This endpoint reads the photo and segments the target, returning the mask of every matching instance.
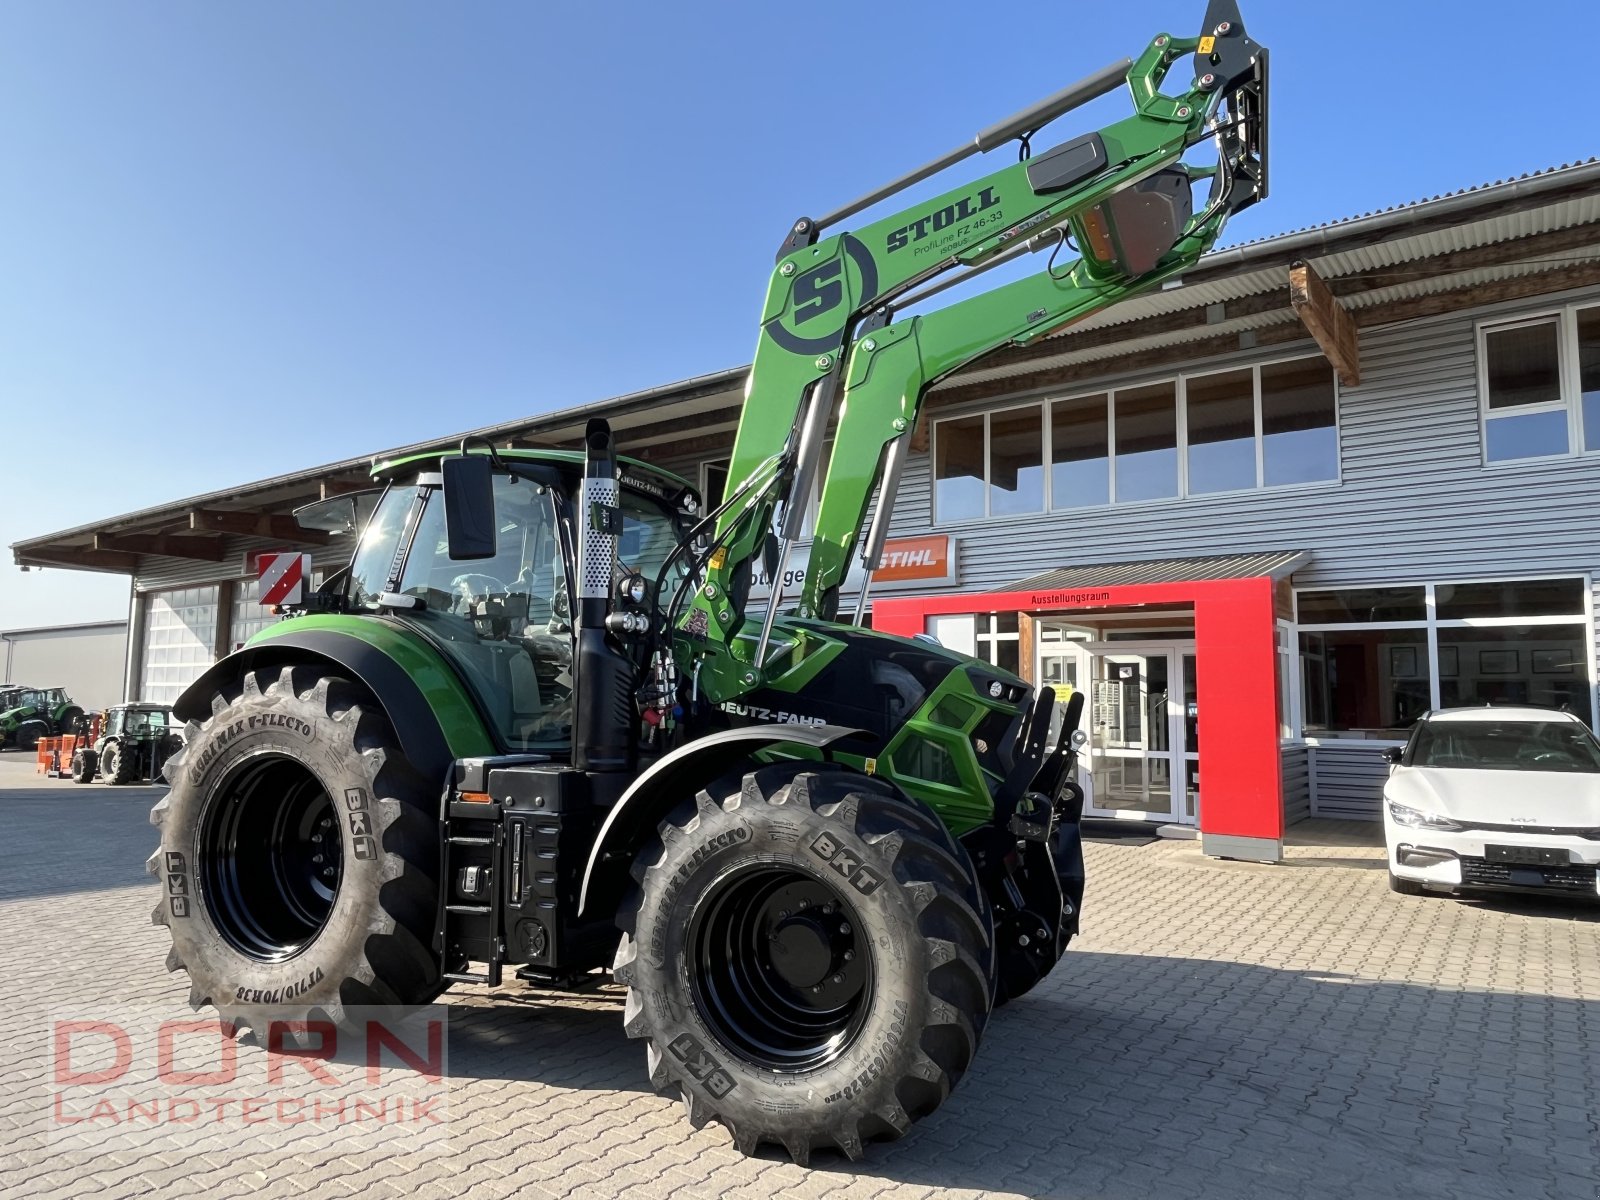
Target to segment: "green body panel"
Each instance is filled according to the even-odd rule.
[[[894,731],[882,749],[871,758],[836,747],[833,757],[871,774],[890,779],[909,794],[928,804],[957,836],[994,818],[992,794],[1001,777],[981,767],[974,745],[974,732],[988,715],[999,713],[1008,721],[1018,712],[1016,703],[979,694],[963,666],[975,661],[959,652],[919,643],[918,651],[946,659],[953,669],[925,696],[915,712]],[[820,673],[847,650],[842,639],[807,623],[781,617],[774,623],[773,650],[765,676],[765,692],[792,695],[803,701]],[[816,756],[812,750],[781,744],[764,754],[765,760]],[[1013,674],[984,663],[984,673],[1026,689],[1026,682]],[[735,640],[751,648],[759,635],[759,623],[748,622]],[[839,630],[892,643],[906,643],[908,639],[841,626]],[[837,724],[851,725],[850,717],[842,711],[829,716]],[[737,699],[723,704],[733,715],[744,715]]]
[[[321,614],[296,617],[271,626],[252,637],[246,645],[254,649],[299,632],[312,631],[336,633],[358,639],[392,659],[417,686],[435,716],[452,754],[457,758],[493,754],[497,748],[478,714],[474,700],[437,652],[397,621],[370,615]]]

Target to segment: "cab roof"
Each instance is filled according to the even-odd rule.
[[[504,460],[552,463],[581,470],[586,457],[583,451],[546,449],[495,449],[495,455]],[[457,449],[430,451],[382,460],[373,465],[371,473],[374,479],[390,480],[406,467],[421,463],[436,463],[443,458],[459,454]],[[656,465],[620,454],[616,459],[635,473],[652,476],[674,489],[698,490],[689,481]],[[468,454],[489,454],[485,447],[474,446],[467,449]]]

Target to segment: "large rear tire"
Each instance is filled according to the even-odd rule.
[[[168,969],[189,973],[191,1007],[211,1004],[233,1022],[261,1030],[266,1020],[343,1019],[346,1006],[426,1004],[443,989],[431,941],[437,894],[437,788],[413,771],[380,709],[360,687],[319,667],[259,668],[212,698],[212,718],[189,727],[186,746],[166,764],[171,790],[151,811],[161,842],[148,865],[163,887],[152,919],[172,932]]]
[[[858,1159],[866,1141],[895,1139],[940,1105],[969,1067],[988,1017],[992,996],[993,942],[969,859],[936,817],[886,782],[823,763],[783,763],[723,779],[674,809],[633,865],[637,887],[618,913],[623,935],[613,972],[629,988],[624,1024],[629,1037],[647,1039],[650,1079],[659,1088],[677,1088],[696,1127],[717,1119],[745,1154],[765,1143],[780,1144],[798,1164],[824,1146]]]

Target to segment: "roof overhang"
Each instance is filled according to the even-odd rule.
[[[1237,579],[1266,578],[1277,582],[1288,577],[1311,561],[1311,552],[1302,550],[1279,550],[1199,557],[1133,561],[1066,567],[1030,576],[1000,589],[1008,592],[1065,591],[1147,584],[1168,584]]]
[[[1551,294],[1600,283],[1600,160],[1591,160],[1216,251],[1177,281],[1024,347],[1008,347],[984,358],[935,387],[923,412],[990,397],[1065,387],[1273,344],[1323,345],[1305,305],[1292,304],[1289,270],[1306,264],[1324,290],[1313,297],[1315,313],[1358,366],[1352,331],[1514,297]],[[510,447],[579,447],[586,420],[608,418],[624,451],[650,461],[679,461],[726,455],[739,417],[749,368],[739,367],[595,403],[501,423],[140,510],[13,544],[16,564],[143,574],[152,560],[189,559],[228,564],[241,547],[309,548],[327,539],[298,529],[289,514],[300,504],[367,485],[372,462],[452,446],[468,435]],[[925,450],[926,419],[913,438]]]

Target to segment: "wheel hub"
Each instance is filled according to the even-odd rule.
[[[715,885],[698,907],[689,931],[697,1009],[724,1044],[754,1063],[775,1070],[799,1070],[824,1064],[841,1054],[864,1022],[872,985],[871,957],[854,910],[829,884],[797,870],[764,865],[739,872]]]
[[[305,766],[283,755],[262,755],[247,759],[225,777],[208,799],[202,826],[201,864],[205,901],[220,933],[239,951],[259,961],[281,961],[296,955],[314,940],[331,915],[342,876],[343,856],[336,810],[325,789]]]
[[[821,983],[833,969],[836,961],[836,952],[828,932],[819,919],[808,912],[782,921],[771,937],[773,970],[786,982],[795,987],[808,988]]]

